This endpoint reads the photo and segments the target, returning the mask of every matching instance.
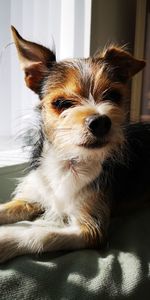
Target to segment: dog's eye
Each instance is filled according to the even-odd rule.
[[[117,104],[119,104],[122,98],[122,97],[121,93],[117,90],[113,89],[111,89],[107,91],[102,95],[102,100],[105,100],[115,102]]]
[[[73,106],[74,104],[71,100],[59,99],[56,100],[52,103],[55,108],[60,111],[67,109]]]

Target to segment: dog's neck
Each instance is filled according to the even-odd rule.
[[[46,177],[52,187],[57,193],[57,194],[62,195],[67,192],[69,196],[75,194],[78,192],[84,187],[94,180],[101,173],[102,167],[100,161],[95,159],[91,160],[83,160],[78,157],[74,158],[62,159],[58,156],[52,146],[45,146],[44,154],[41,163],[41,170],[44,177]]]

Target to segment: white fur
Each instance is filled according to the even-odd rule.
[[[37,202],[41,204],[47,211],[50,210],[53,216],[57,214],[60,216],[66,214],[73,215],[78,214],[77,210],[79,202],[78,196],[83,188],[91,182],[99,175],[101,170],[101,166],[100,162],[96,160],[90,161],[65,161],[60,161],[56,156],[54,150],[50,147],[44,152],[44,158],[41,164],[37,169],[30,172],[17,187],[16,192],[15,198],[27,199],[29,203],[30,202]]]

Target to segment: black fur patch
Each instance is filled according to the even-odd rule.
[[[28,122],[29,122],[28,128],[25,132],[25,133],[21,135],[21,137],[23,141],[23,148],[27,148],[27,151],[29,151],[29,170],[32,170],[38,168],[40,164],[42,155],[43,148],[45,137],[43,130],[42,125],[41,111],[39,107],[38,107],[34,110],[34,114],[32,115],[31,116]]]
[[[42,126],[39,130],[38,135],[39,137],[37,141],[32,145],[32,149],[30,159],[30,169],[37,169],[35,168],[39,167],[40,163],[40,158],[41,160],[42,154],[43,146],[45,138],[44,135],[42,128]]]
[[[138,124],[129,124],[124,127],[124,133],[126,138],[126,142],[123,148],[118,153],[114,153],[114,155],[105,161],[103,165],[103,172],[100,176],[98,180],[100,188],[106,193],[111,200],[114,205],[115,202],[116,206],[122,202],[124,202],[141,201],[141,199],[148,198],[150,199],[150,124],[136,123]]]

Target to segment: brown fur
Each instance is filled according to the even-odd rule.
[[[41,207],[36,203],[32,203],[32,204],[27,201],[20,199],[13,199],[13,200],[5,204],[4,203],[2,207],[1,205],[0,216],[0,224],[6,224],[13,223],[17,221],[24,220],[32,220],[37,217],[37,216],[43,212]]]

